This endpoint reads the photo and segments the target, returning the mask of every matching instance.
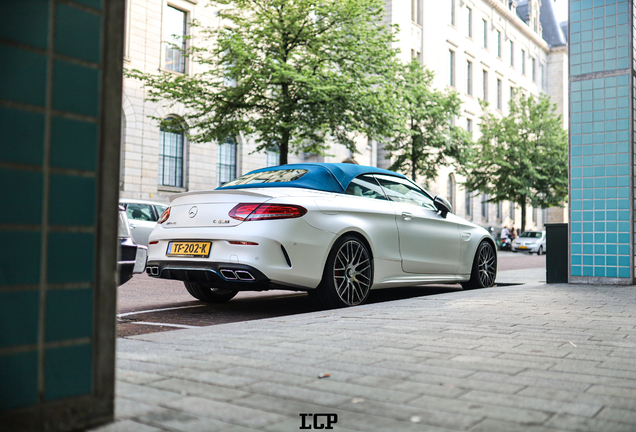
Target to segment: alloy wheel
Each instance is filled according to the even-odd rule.
[[[482,286],[487,287],[493,286],[494,284],[496,273],[496,259],[495,254],[493,248],[489,245],[485,244],[480,250],[479,255],[478,267],[479,279]]]
[[[334,262],[333,275],[334,285],[338,296],[346,305],[351,306],[357,305],[363,302],[366,298],[371,286],[371,261],[367,250],[365,246],[356,240],[349,240],[341,245],[336,254]]]

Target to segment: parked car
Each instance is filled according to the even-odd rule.
[[[537,255],[542,255],[546,250],[546,231],[526,231],[512,241],[512,251],[515,252],[521,251],[530,253],[537,253]]]
[[[208,302],[228,301],[241,290],[283,289],[308,292],[312,299],[321,307],[341,307],[361,304],[367,299],[370,289],[388,288],[431,283],[461,283],[464,288],[490,287],[494,284],[497,265],[495,242],[487,230],[453,214],[450,204],[444,198],[434,197],[401,174],[373,167],[348,164],[286,164],[253,171],[214,190],[175,194],[150,236],[147,273],[155,277],[184,281],[187,291],[197,299]]]
[[[118,285],[122,285],[132,278],[133,274],[140,274],[144,272],[147,260],[147,247],[145,246],[136,244],[131,237],[126,211],[124,207],[120,205],[119,210],[118,235],[119,241],[118,276]]]
[[[160,216],[168,205],[157,202],[131,199],[120,199],[119,202],[125,208],[129,222],[133,240],[140,245],[148,246],[148,237],[150,233],[154,228]]]

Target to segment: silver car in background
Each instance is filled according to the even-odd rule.
[[[120,199],[119,202],[125,209],[129,223],[130,232],[135,243],[146,246],[148,245],[148,239],[149,235],[155,227],[160,216],[168,205],[157,202],[132,199]]]
[[[538,255],[542,255],[546,250],[546,231],[526,231],[512,241],[512,252],[522,252],[535,253]]]

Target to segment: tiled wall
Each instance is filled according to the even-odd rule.
[[[0,2],[0,75],[0,186],[0,236],[3,245],[0,262],[0,412],[18,408],[39,405],[71,397],[91,394],[94,389],[94,320],[97,218],[96,214],[99,137],[100,93],[103,8],[102,0],[81,0],[58,2],[54,0],[30,0]]]
[[[570,5],[570,253],[570,281],[620,283],[630,283],[633,279],[633,172],[632,102],[633,90],[631,63],[630,29],[633,21],[631,0],[571,0]]]

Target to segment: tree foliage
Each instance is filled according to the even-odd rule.
[[[190,38],[186,54],[193,63],[200,65],[201,72],[185,75],[143,73],[137,70],[127,71],[127,76],[141,79],[147,87],[150,100],[163,100],[184,105],[187,109],[183,121],[159,119],[164,127],[183,128],[185,122],[190,140],[197,142],[223,141],[227,136],[235,136],[241,133],[253,136],[257,145],[256,151],[269,150],[280,151],[281,164],[287,163],[288,152],[325,154],[332,142],[343,144],[355,152],[354,138],[361,133],[370,136],[389,135],[395,125],[399,110],[394,102],[394,77],[398,64],[395,50],[389,47],[394,40],[395,27],[384,25],[384,1],[377,0],[218,0],[211,3],[220,10],[218,14],[224,26],[216,27],[198,26],[194,37]]]
[[[548,96],[543,94],[538,97],[517,92],[509,104],[509,114],[502,116],[488,111],[486,103],[482,103],[481,136],[474,149],[472,161],[466,167],[467,180],[465,184],[466,188],[471,191],[479,190],[488,194],[492,203],[507,200],[517,203],[522,209],[521,231],[525,230],[527,203],[538,209],[561,205],[567,197],[568,187],[568,159],[567,132],[563,129],[561,116],[555,114],[556,104],[551,104]]]
[[[409,173],[414,182],[419,175],[428,180],[436,179],[439,167],[463,163],[470,147],[470,137],[467,131],[452,124],[452,119],[460,114],[461,102],[456,92],[435,90],[432,86],[433,72],[422,67],[418,61],[414,60],[402,67],[398,82],[398,93],[401,104],[403,128],[397,129],[389,143],[385,144],[384,149],[388,151],[387,157],[395,160],[389,169]]]

